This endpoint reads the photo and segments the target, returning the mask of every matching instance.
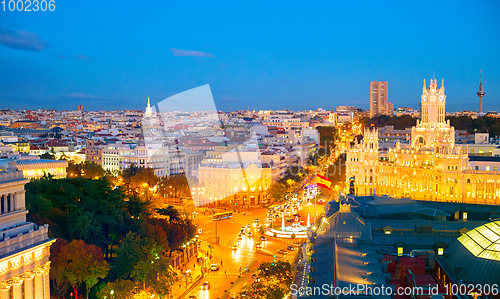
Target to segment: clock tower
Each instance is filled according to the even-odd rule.
[[[425,78],[424,80],[423,91],[421,97],[421,121],[422,125],[434,127],[435,126],[445,126],[445,112],[446,96],[444,93],[444,80],[443,78],[441,86],[438,90],[437,85],[437,79],[432,79],[428,89],[426,86]]]
[[[445,117],[445,112],[446,98],[443,78],[441,86],[442,87],[438,88],[436,79],[431,79],[430,82],[429,87],[426,86],[426,82],[424,78],[421,100],[421,117],[416,126],[412,128],[412,133],[411,142],[412,146],[423,148],[433,148],[437,145],[444,145],[446,144],[452,147],[454,146],[454,130],[446,120]]]

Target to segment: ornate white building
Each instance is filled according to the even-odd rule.
[[[403,145],[398,141],[395,146],[387,149],[379,149],[378,129],[365,129],[364,138],[361,142],[348,149],[346,160],[346,174],[348,191],[360,196],[376,194],[397,197],[408,197],[413,199],[477,203],[486,204],[500,204],[500,171],[485,171],[473,170],[469,163],[469,157],[466,149],[455,145],[455,130],[445,118],[445,112],[446,98],[444,86],[444,79],[439,89],[436,80],[432,80],[428,88],[424,82],[421,98],[421,118],[411,130],[411,137],[409,145]]]
[[[24,185],[30,181],[23,177],[23,172],[17,169],[15,161],[3,160],[0,164],[0,229],[1,233],[0,248],[0,299],[50,299],[49,275],[50,263],[49,258],[51,244],[55,241],[48,238],[48,224],[41,227],[26,221],[25,194]]]

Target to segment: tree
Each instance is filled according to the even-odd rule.
[[[166,208],[158,209],[157,208],[157,213],[163,216],[166,216],[170,224],[175,223],[180,221],[181,219],[179,211],[172,206],[171,205]]]
[[[55,155],[50,153],[51,152],[46,152],[40,155],[40,159],[44,159],[55,160]]]
[[[85,284],[87,299],[90,289],[98,282],[99,278],[105,278],[108,272],[109,267],[103,256],[100,248],[96,246],[87,244],[80,240],[73,240],[72,242],[62,247],[58,255],[55,259],[56,265],[65,271],[64,277],[74,289],[76,296],[78,287],[82,284]]]
[[[285,199],[285,197],[288,193],[288,188],[286,184],[286,183],[281,182],[277,182],[273,184],[272,184],[267,191],[268,197],[273,199],[276,202],[283,202]]]
[[[57,298],[63,298],[64,294],[66,294],[70,286],[69,282],[66,278],[66,270],[58,257],[59,257],[60,252],[63,247],[67,246],[68,242],[66,240],[58,238],[51,248],[51,253],[50,260],[51,258],[50,276],[52,283],[54,294]]]
[[[104,175],[104,170],[102,166],[101,165],[94,162],[89,161],[85,161],[83,165],[82,176],[89,179],[93,179],[102,178]]]
[[[119,279],[113,282],[107,283],[105,287],[97,293],[98,298],[117,299],[133,299],[135,293],[136,287],[136,283],[130,280]]]

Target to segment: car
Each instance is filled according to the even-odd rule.
[[[233,245],[232,249],[235,250],[239,249],[238,248],[238,245],[234,244],[236,245]]]
[[[197,299],[197,296],[195,295],[191,295],[190,294],[189,299]]]
[[[303,244],[303,242],[299,241],[296,241],[292,242],[292,245],[296,247],[301,247]]]
[[[255,244],[256,249],[257,248],[262,248],[262,247],[261,243],[257,242]]]
[[[282,249],[278,250],[278,253],[281,254],[285,255],[289,252],[285,251],[287,250]]]
[[[210,283],[207,281],[205,281],[201,287],[202,290],[206,290],[210,289]]]
[[[261,241],[266,241],[267,240],[265,236],[260,236]]]
[[[239,242],[242,238],[242,235],[239,235],[237,239]]]
[[[233,292],[233,293],[230,294],[229,299],[236,299],[237,298],[237,294]]]
[[[250,277],[253,279],[257,279],[257,275],[255,274],[254,274]]]
[[[253,237],[252,232],[248,232],[248,237],[252,237],[252,235]]]
[[[287,245],[287,250],[290,251],[291,251],[295,250],[294,246],[290,245],[288,247]]]
[[[210,266],[211,271],[218,271],[219,269],[219,268],[218,264],[211,264],[211,268]]]

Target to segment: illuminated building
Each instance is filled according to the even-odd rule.
[[[446,99],[444,83],[438,89],[436,80],[431,79],[429,87],[424,83],[421,99],[422,112],[421,117],[411,131],[410,145],[403,145],[399,142],[387,150],[379,148],[379,136],[378,129],[365,129],[364,139],[359,143],[348,149],[346,161],[346,177],[348,184],[351,178],[354,183],[354,194],[359,195],[369,195],[376,194],[397,197],[406,197],[423,200],[462,202],[489,204],[500,204],[500,173],[493,169],[487,170],[471,169],[468,154],[466,148],[455,144],[455,131],[445,119],[445,109]]]
[[[50,265],[50,246],[55,241],[48,238],[48,225],[39,226],[26,221],[25,194],[24,185],[28,182],[21,171],[17,170],[15,161],[3,160],[1,165],[0,178],[0,194],[1,204],[0,227],[3,237],[0,243],[0,298],[29,299],[50,299],[49,275]]]
[[[23,174],[24,178],[31,179],[37,179],[49,174],[56,179],[62,178],[66,178],[66,170],[68,166],[68,162],[64,160],[37,159],[19,159],[17,162],[17,167]]]
[[[392,116],[394,113],[393,103],[388,102],[388,81],[370,81],[370,117],[373,117],[377,115],[387,115]]]
[[[436,275],[443,284],[462,282],[466,284],[473,284],[492,285],[497,284],[500,280],[500,221],[496,221],[488,223],[466,233],[461,236],[452,244],[447,249],[442,258],[438,260],[438,266]]]
[[[97,145],[96,144],[94,140],[88,139],[87,141],[86,139],[85,156],[85,161],[92,162],[99,164],[101,164],[102,154],[102,149]]]
[[[205,190],[204,196],[201,200],[201,204],[211,203],[217,201],[220,203],[240,207],[256,206],[264,204],[267,200],[266,191],[271,185],[279,179],[279,166],[272,163],[261,163],[257,152],[240,152],[239,155],[235,152],[223,153],[221,162],[212,162],[202,163],[199,167],[199,181]]]

